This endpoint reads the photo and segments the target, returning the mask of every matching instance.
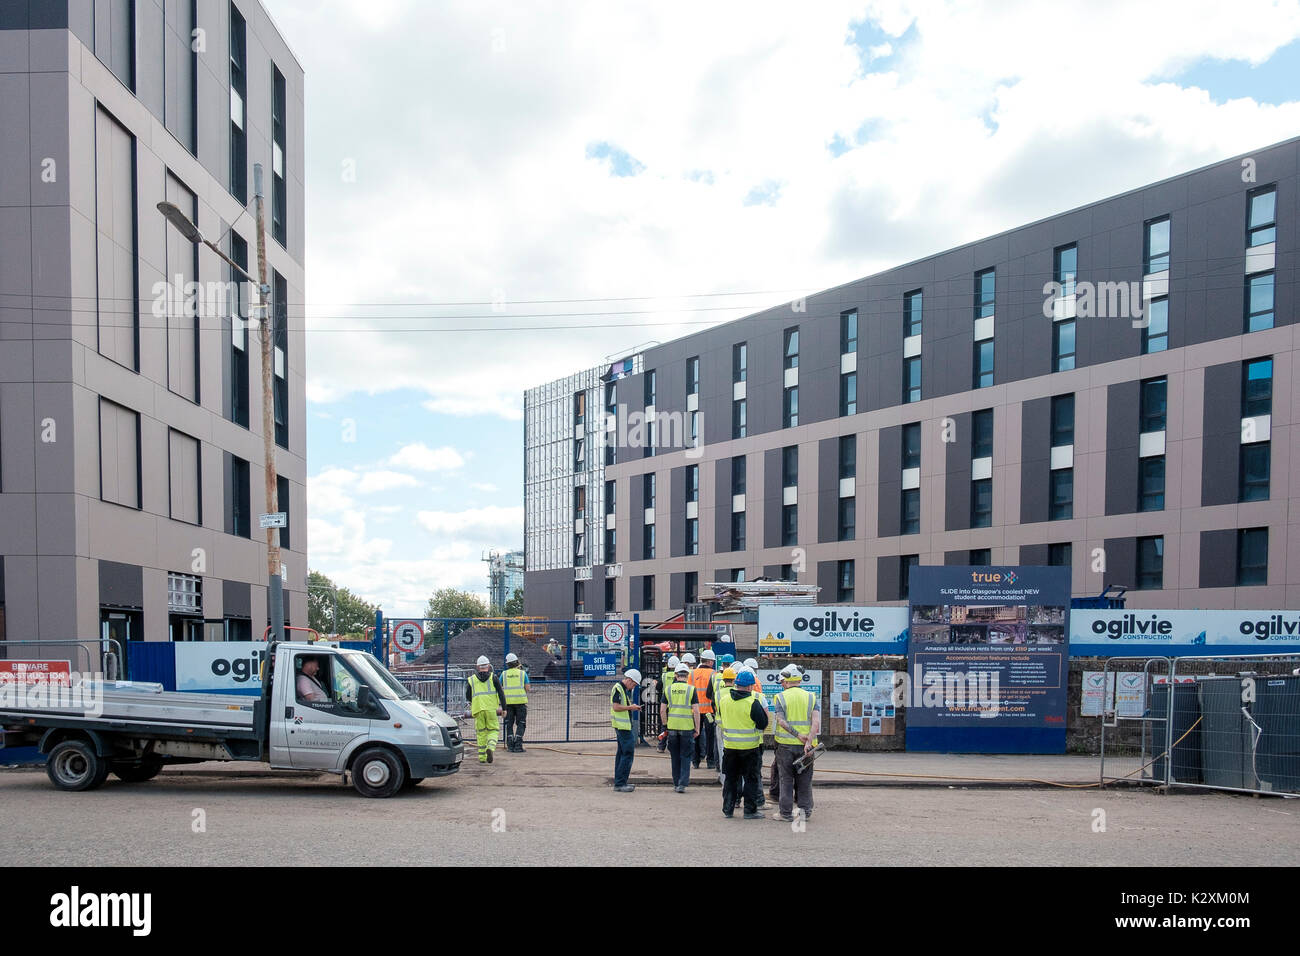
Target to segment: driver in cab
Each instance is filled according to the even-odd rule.
[[[321,663],[318,657],[304,657],[302,661],[301,668],[296,685],[298,700],[306,702],[327,702],[331,701],[331,696],[324,686],[320,677]]]

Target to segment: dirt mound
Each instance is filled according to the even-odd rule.
[[[504,634],[502,630],[487,628],[471,628],[451,637],[447,644],[449,666],[473,669],[479,656],[487,656],[498,673],[504,669]],[[527,638],[512,635],[510,647],[533,677],[540,678],[553,659],[542,647]],[[431,645],[427,651],[406,667],[417,668],[439,667],[443,665],[444,646],[440,633],[431,639]]]

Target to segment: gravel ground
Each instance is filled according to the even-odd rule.
[[[582,747],[591,757],[533,747],[526,755],[503,754],[490,768],[468,763],[460,773],[387,800],[364,800],[333,777],[278,773],[257,765],[235,770],[216,764],[166,771],[150,783],[129,785],[111,779],[101,790],[82,794],[55,792],[41,770],[0,772],[0,805],[4,806],[6,840],[0,842],[1,865],[526,864],[681,863],[684,836],[714,863],[753,862],[756,854],[796,850],[801,864],[1190,866],[1293,865],[1300,856],[1300,802],[1218,793],[1158,793],[1136,789],[981,788],[952,785],[825,786],[816,791],[816,814],[801,833],[778,821],[726,820],[720,814],[720,789],[703,776],[683,795],[667,786],[664,760],[638,750],[633,779],[641,784],[632,795],[611,792],[612,747],[596,743]],[[1104,810],[1105,833],[1093,829]]]

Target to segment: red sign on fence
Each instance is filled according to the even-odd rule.
[[[0,683],[50,684],[71,687],[71,661],[17,660],[0,660]]]

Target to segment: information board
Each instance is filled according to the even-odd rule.
[[[875,670],[833,671],[828,703],[824,705],[823,724],[826,733],[832,735],[891,735],[896,732],[895,689],[895,670]]]

